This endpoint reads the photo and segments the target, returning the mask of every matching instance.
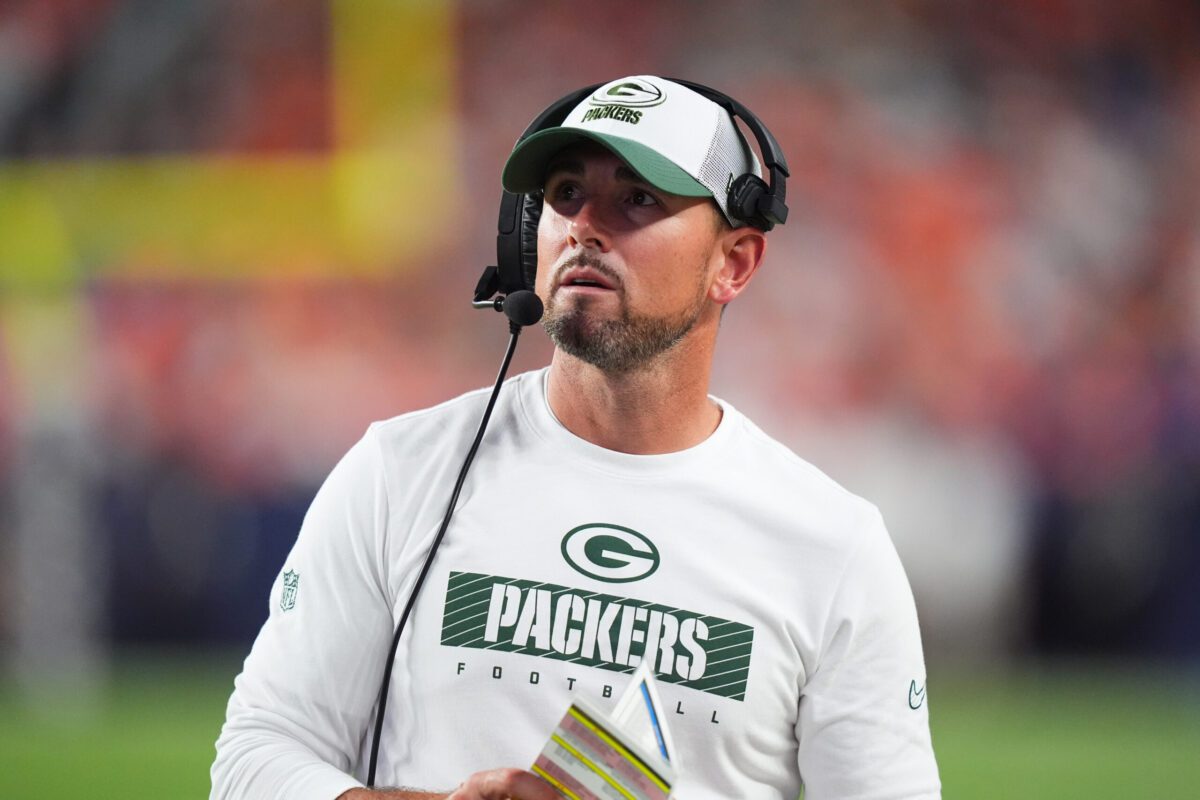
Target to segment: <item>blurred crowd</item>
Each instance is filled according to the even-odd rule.
[[[318,482],[369,421],[435,402],[488,381],[502,350],[502,325],[467,310],[468,294],[491,249],[500,168],[514,138],[543,106],[576,87],[622,74],[653,73],[699,80],[738,97],[768,123],[790,160],[790,223],[772,234],[766,270],[726,319],[714,388],[831,474],[880,502],[910,572],[933,653],[1120,654],[1200,658],[1200,15],[1195,2],[1070,0],[854,2],[605,2],[602,10],[547,0],[476,0],[447,6],[457,128],[457,208],[428,208],[426,224],[456,242],[425,260],[397,259],[384,278],[356,279],[333,263],[319,277],[235,280],[183,279],[122,279],[80,253],[74,282],[49,288],[23,281],[23,264],[0,243],[5,322],[0,331],[0,547],[27,555],[0,562],[0,642],[13,642],[32,626],[23,570],[54,580],[32,540],[57,474],[72,479],[84,522],[69,551],[97,558],[82,574],[103,641],[244,643],[265,615],[265,594]],[[0,6],[0,196],[6,166],[99,158],[272,158],[285,154],[336,155],[335,4],[270,0],[192,4],[104,0],[41,2]],[[77,331],[66,388],[38,376],[49,367],[29,354],[28,306],[65,302]],[[545,362],[546,343],[527,341],[518,363],[527,369]]]

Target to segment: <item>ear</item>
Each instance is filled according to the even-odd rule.
[[[717,253],[721,263],[709,289],[709,298],[720,305],[728,304],[744,290],[759,267],[766,252],[766,239],[763,232],[753,227],[742,227],[725,231],[718,235]]]

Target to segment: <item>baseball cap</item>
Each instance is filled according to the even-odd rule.
[[[542,130],[517,143],[502,172],[503,187],[510,192],[529,193],[542,189],[549,161],[566,146],[584,140],[596,141],[620,157],[647,182],[665,192],[686,196],[711,196],[732,225],[742,224],[731,215],[727,206],[728,188],[734,179],[745,173],[762,174],[756,157],[729,114],[713,101],[678,83],[655,76],[641,75],[622,78],[606,83],[573,108],[559,126]]]

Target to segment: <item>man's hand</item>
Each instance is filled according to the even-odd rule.
[[[523,770],[507,768],[486,771],[473,774],[456,789],[447,795],[405,790],[380,790],[354,789],[340,795],[337,800],[560,800],[560,796],[550,785],[534,774]]]
[[[523,770],[505,768],[476,773],[470,776],[464,783],[448,796],[447,800],[511,800],[560,800],[560,796],[550,785],[534,774]]]

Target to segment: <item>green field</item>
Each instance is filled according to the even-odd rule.
[[[932,673],[928,699],[946,798],[1200,798],[1200,676],[1142,669],[1058,667],[968,677],[962,672]],[[121,658],[114,667],[110,689],[90,714],[55,712],[47,705],[34,714],[9,685],[0,690],[0,799],[87,797],[91,800],[167,800],[208,797],[208,767],[239,657],[210,657],[200,660],[145,656]]]

